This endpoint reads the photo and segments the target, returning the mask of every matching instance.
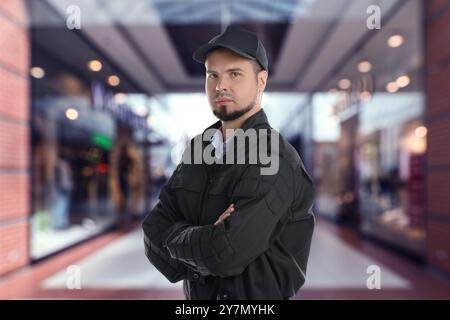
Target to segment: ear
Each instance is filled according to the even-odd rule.
[[[265,70],[263,70],[259,72],[257,76],[258,82],[258,88],[259,92],[263,92],[265,89],[267,82],[268,76],[268,72]]]

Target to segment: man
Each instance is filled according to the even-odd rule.
[[[264,47],[253,32],[229,26],[223,33],[215,37],[195,52],[192,58],[206,65],[206,91],[213,113],[220,120],[203,132],[200,148],[193,139],[184,156],[202,152],[213,146],[216,162],[207,164],[203,159],[200,163],[184,162],[180,163],[165,187],[161,191],[158,204],[146,217],[143,223],[146,254],[151,263],[171,282],[184,280],[183,287],[187,299],[288,299],[295,295],[305,281],[306,268],[314,225],[314,217],[311,209],[313,202],[313,185],[295,149],[270,127],[260,102],[268,79],[268,63]],[[250,152],[259,146],[267,151],[279,161],[276,172],[264,175],[260,169],[267,168],[267,163],[250,161]],[[246,143],[244,149],[234,144],[239,130],[245,133],[254,131],[258,133],[256,143]],[[236,159],[236,153],[244,154],[245,163],[229,163]],[[205,133],[212,130],[213,134],[204,139]]]

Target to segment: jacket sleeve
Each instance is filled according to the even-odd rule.
[[[165,234],[170,227],[174,225],[175,222],[181,219],[179,212],[175,206],[174,196],[168,186],[164,186],[161,191],[158,203],[145,218],[142,226],[144,233],[145,254],[149,260],[170,282],[174,283],[187,278],[188,271],[186,266],[182,263],[170,257],[169,253],[166,248],[163,247],[163,240],[166,236]]]
[[[273,271],[278,274],[279,283],[284,290],[286,296],[294,296],[306,281],[307,267],[315,223],[315,218],[312,210],[315,190],[313,183],[302,164],[301,163],[296,170],[297,183],[296,192],[293,203],[290,208],[289,221],[284,227],[277,240],[272,247],[271,258],[273,258]],[[279,266],[284,264],[284,268]]]
[[[313,206],[315,190],[312,180],[302,165],[299,165],[296,176],[304,178],[299,180],[299,185],[296,189],[295,199],[291,207],[289,222],[284,229],[279,238],[285,248],[295,260],[297,268],[302,277],[291,276],[291,284],[294,288],[294,293],[303,285],[306,279],[307,266],[315,225],[315,217],[313,211]]]
[[[293,172],[285,161],[280,161],[280,167],[278,173],[274,175],[261,175],[259,165],[249,165],[232,193],[231,202],[235,204],[235,212],[220,225],[193,226],[181,221],[176,223],[169,232],[165,241],[165,245],[170,253],[171,257],[194,267],[204,275],[212,275],[224,277],[240,274],[248,264],[268,249],[275,227],[286,213],[292,202],[294,193],[293,186]]]

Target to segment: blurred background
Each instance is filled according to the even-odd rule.
[[[204,94],[204,67],[191,59],[191,52],[230,25],[237,25],[259,33],[269,56],[269,82],[262,102],[271,124],[297,149],[315,181],[317,193],[315,208],[317,221],[305,284],[296,299],[450,299],[450,27],[450,0],[131,0],[0,0],[0,299],[57,298],[183,299],[181,283],[171,284],[146,260],[140,224],[144,215],[154,206],[160,190],[176,167],[186,142],[215,121]]]

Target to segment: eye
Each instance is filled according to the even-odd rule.
[[[211,74],[208,74],[208,78],[210,79],[214,79],[218,77],[217,76],[216,74],[209,73]]]
[[[231,72],[231,76],[233,77],[237,77],[240,76],[240,73],[238,72],[233,71],[235,72]]]

